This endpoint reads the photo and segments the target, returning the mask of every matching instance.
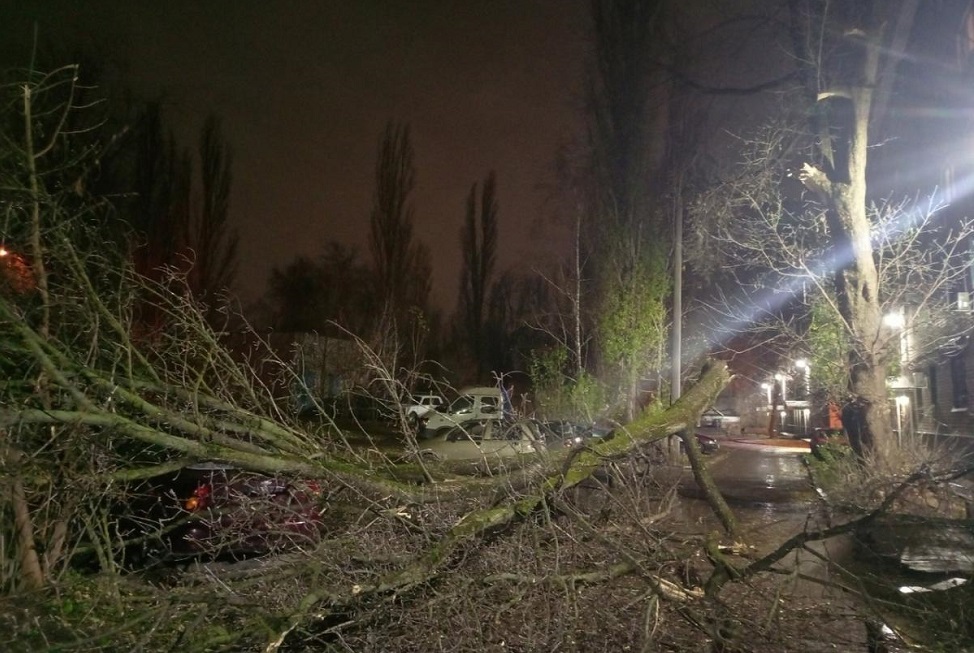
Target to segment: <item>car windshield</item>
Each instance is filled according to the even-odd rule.
[[[467,395],[459,397],[450,405],[450,413],[457,413],[468,412],[472,410],[473,402],[473,397]]]

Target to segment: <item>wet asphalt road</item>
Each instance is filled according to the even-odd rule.
[[[821,515],[818,498],[809,481],[806,469],[802,461],[803,454],[792,451],[736,447],[733,442],[721,442],[721,448],[716,454],[707,457],[708,467],[723,496],[735,515],[741,537],[755,547],[758,554],[765,554],[789,537],[815,523]],[[711,530],[721,529],[712,509],[703,498],[688,466],[683,471],[678,493],[689,501],[681,502],[678,509],[682,520],[698,529]],[[805,553],[793,560],[810,577],[819,578],[826,573],[821,559]],[[848,555],[848,541],[812,544],[823,555],[840,560]],[[801,591],[808,595],[822,592],[821,588],[812,583]]]
[[[794,507],[806,506],[813,501],[815,495],[810,485],[801,454],[793,452],[779,452],[748,448],[736,448],[730,443],[721,443],[721,450],[708,458],[709,469],[728,503],[761,505],[775,504],[782,508],[787,504],[798,504]],[[681,495],[693,497],[701,496],[687,466],[681,485]]]

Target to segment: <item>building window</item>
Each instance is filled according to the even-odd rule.
[[[964,353],[962,352],[957,355],[950,358],[950,369],[953,401],[952,406],[952,410],[966,410],[968,407],[968,395],[966,373],[966,362]]]
[[[937,406],[939,402],[939,392],[938,385],[937,366],[932,364],[928,368],[928,387],[930,404],[933,406]]]

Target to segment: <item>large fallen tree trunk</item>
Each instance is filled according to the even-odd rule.
[[[330,610],[339,609],[371,595],[399,591],[431,580],[459,546],[472,539],[495,534],[540,510],[551,497],[577,485],[587,479],[610,458],[618,458],[632,453],[640,447],[688,430],[726,384],[729,378],[725,363],[717,362],[709,367],[696,385],[668,410],[654,413],[633,422],[619,431],[615,437],[583,449],[568,460],[565,468],[545,477],[535,491],[527,496],[509,496],[497,505],[470,512],[424,553],[405,566],[369,584],[356,583],[345,587],[327,588],[308,594],[291,618],[285,633],[313,612],[318,619],[326,618]],[[706,469],[701,464],[695,473],[706,477]],[[322,603],[328,605],[325,610],[315,608]],[[673,598],[670,591],[666,598]]]

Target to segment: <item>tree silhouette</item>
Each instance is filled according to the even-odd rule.
[[[375,172],[376,176],[376,187],[371,215],[370,246],[375,272],[376,294],[384,312],[395,318],[411,306],[425,306],[430,288],[430,266],[428,249],[421,244],[413,242],[413,208],[410,203],[410,196],[415,186],[414,152],[411,144],[409,126],[389,121],[379,142]]]
[[[160,278],[162,268],[176,266],[184,252],[189,225],[189,200],[192,162],[187,151],[180,152],[174,137],[165,127],[161,102],[155,101],[146,104],[140,111],[135,123],[132,150],[133,162],[130,182],[135,197],[125,208],[129,221],[137,233],[132,255],[136,271],[140,274],[155,279]]]
[[[219,118],[211,114],[206,120],[202,129],[198,150],[200,166],[201,200],[192,217],[187,245],[194,252],[192,266],[188,275],[189,286],[198,297],[211,302],[233,284],[237,265],[238,234],[229,225],[229,201],[231,182],[232,154],[222,135]]]
[[[475,361],[478,379],[483,377],[486,360],[485,315],[497,251],[497,226],[496,175],[492,170],[483,182],[480,198],[479,219],[477,207],[477,183],[473,185],[468,196],[465,221],[460,233],[460,241],[463,257],[459,295],[458,314],[463,339],[469,352]]]
[[[324,331],[332,321],[354,333],[364,333],[368,324],[374,319],[376,312],[375,300],[370,290],[370,272],[365,264],[359,259],[357,251],[335,242],[329,242],[317,261],[304,257],[298,257],[282,268],[273,268],[268,283],[268,297],[272,312],[272,326],[277,330],[285,332],[301,332]]]

